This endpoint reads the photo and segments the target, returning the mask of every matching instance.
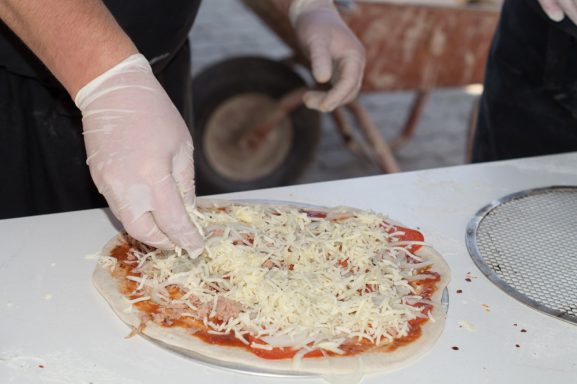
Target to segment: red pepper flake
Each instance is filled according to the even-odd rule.
[[[521,331],[521,333],[525,333],[528,331],[525,329],[521,329],[520,333]]]
[[[461,294],[462,292],[462,290],[461,289],[457,289],[456,292],[457,294]]]
[[[41,364],[40,365],[39,363],[38,368],[45,368],[45,366]]]
[[[467,274],[465,276],[465,281],[470,282],[472,282],[472,279],[476,279],[477,277],[471,274],[471,272],[467,272]]]
[[[459,350],[459,347],[458,346],[454,346],[453,345],[452,350],[456,350],[455,351]]]

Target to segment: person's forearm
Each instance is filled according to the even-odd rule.
[[[132,54],[137,53],[137,49],[115,20],[103,3],[99,0],[0,0],[0,17],[40,59],[63,85],[73,98],[77,91],[90,81]]]

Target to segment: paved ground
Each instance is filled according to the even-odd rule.
[[[255,55],[273,58],[280,58],[288,55],[289,50],[248,11],[237,1],[204,1],[195,26],[191,34],[193,54],[193,72],[196,73],[206,66],[232,56]],[[465,145],[469,114],[476,96],[461,89],[445,89],[433,92],[420,119],[415,135],[407,146],[398,151],[397,158],[401,167],[405,171],[464,164]],[[350,153],[342,144],[329,118],[323,118],[323,133],[317,157],[300,182],[312,182],[378,174],[379,170],[371,163]],[[414,96],[412,92],[366,94],[361,96],[361,101],[368,110],[385,138],[394,138],[399,131],[407,115]]]

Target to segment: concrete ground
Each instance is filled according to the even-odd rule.
[[[255,55],[272,58],[281,58],[289,55],[289,49],[237,0],[227,1],[204,1],[190,37],[193,51],[193,73],[197,73],[204,68],[223,59],[234,56]],[[395,154],[402,171],[417,170],[463,164],[465,159],[465,144],[470,112],[474,102],[478,96],[473,92],[460,88],[437,90],[433,92],[427,103],[412,140]],[[372,163],[351,153],[344,147],[336,130],[329,118],[323,117],[322,137],[316,158],[299,182],[304,183],[380,174],[379,169]],[[360,99],[385,138],[389,140],[396,137],[403,125],[415,96],[414,92],[381,92],[361,95]]]

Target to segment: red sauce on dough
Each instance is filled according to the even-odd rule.
[[[385,231],[390,234],[400,231],[405,233],[399,237],[399,241],[424,241],[424,236],[420,231],[413,229],[395,225],[391,228]],[[412,245],[408,247],[409,251],[413,253],[417,252],[417,251],[423,247],[420,245]]]
[[[214,344],[244,348],[252,352],[253,350],[242,342],[232,334],[214,334],[208,333],[208,330],[200,329],[194,333],[194,336],[199,338],[205,342],[210,344]],[[202,322],[199,322],[202,327]]]
[[[326,218],[327,214],[327,213],[322,211],[308,210],[303,210],[307,215],[308,217],[315,218]]]
[[[120,262],[126,261],[129,254],[130,246],[127,244],[121,244],[123,245],[117,245],[113,250],[112,249],[111,256],[115,258]]]
[[[238,339],[232,334],[215,334],[209,333],[202,321],[189,317],[181,317],[164,326],[171,327],[179,327],[191,330],[191,334],[207,343],[219,345],[243,348],[261,358],[274,360],[287,359],[294,357],[298,351],[289,347],[283,348],[273,348],[269,350],[257,348],[252,348]],[[418,339],[422,333],[421,326],[428,321],[428,318],[417,318],[409,321],[409,333],[403,337],[396,339],[382,350],[387,352],[393,351],[399,347],[410,343]],[[124,244],[114,248],[111,253],[119,262],[115,271],[115,275],[127,276],[140,274],[132,272],[131,257],[129,253],[130,245]],[[429,299],[436,290],[436,285],[440,280],[440,274],[425,270],[419,272],[431,274],[431,278],[412,282],[411,286],[420,288],[420,295]],[[375,349],[375,345],[364,338],[358,343],[343,344],[341,348],[345,355],[352,355]],[[424,237],[419,231],[399,226],[394,227],[386,232],[391,233],[399,231],[405,232],[399,239],[405,241],[423,241]],[[139,302],[133,305],[150,316],[161,311],[160,305],[148,300]],[[121,288],[122,293],[132,299],[138,296],[130,296],[137,286],[136,282],[124,279]],[[304,355],[304,358],[322,357],[323,355],[332,356],[336,354],[326,351],[315,350]],[[177,286],[171,287],[166,288],[172,298],[179,298],[183,294]],[[421,312],[426,315],[433,309],[431,305],[422,303],[414,305],[422,308]],[[326,213],[318,211],[305,211],[309,217],[326,217]],[[246,338],[249,343],[267,344],[261,340],[246,334]],[[409,247],[411,252],[416,252],[422,246],[417,245]],[[338,260],[340,267],[347,267],[347,260]]]
[[[251,351],[254,354],[262,358],[274,360],[287,359],[294,357],[297,354],[298,350],[295,350],[289,347],[284,347],[282,348],[276,347],[269,350],[248,347],[247,349]],[[323,353],[319,350],[315,350],[308,353],[304,355],[305,358],[322,357]],[[255,342],[254,343],[266,345],[266,343],[262,340],[249,335],[247,339],[250,343]]]

